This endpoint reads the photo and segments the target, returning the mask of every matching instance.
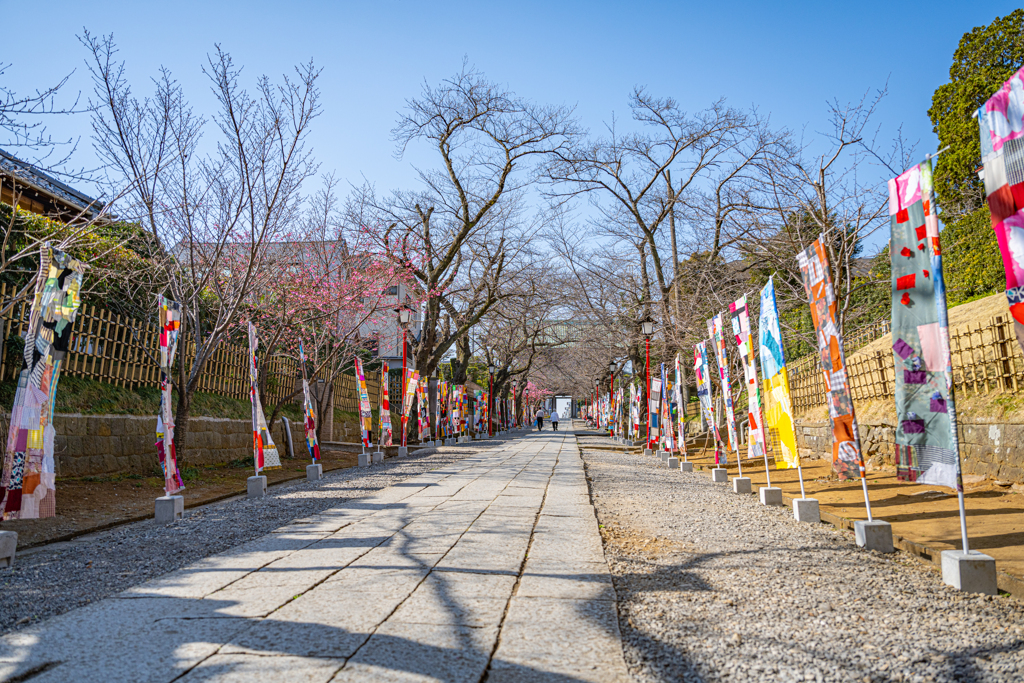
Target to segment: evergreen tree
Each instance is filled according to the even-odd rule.
[[[989,25],[975,28],[964,34],[953,56],[949,82],[935,90],[929,114],[941,148],[950,147],[938,159],[935,172],[935,189],[946,226],[942,237],[946,263],[946,274],[950,305],[1002,290],[1005,284],[1001,260],[995,235],[990,226],[983,186],[975,173],[981,163],[978,124],[972,115],[1004,82],[1024,64],[1024,9],[1018,9],[1003,17],[998,17]]]

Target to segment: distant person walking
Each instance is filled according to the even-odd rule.
[[[558,427],[559,415],[556,409],[551,412],[550,417],[552,424],[553,431],[557,431]]]
[[[543,408],[538,408],[535,415],[537,427],[538,431],[542,431],[544,415],[545,415]]]

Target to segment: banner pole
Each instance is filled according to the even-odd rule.
[[[958,496],[960,520],[962,539],[963,551],[965,555],[970,553],[966,519],[964,493],[961,486],[961,491],[958,491]]]
[[[873,521],[872,513],[870,503],[866,479],[866,473],[862,469],[861,476],[862,486],[865,500],[866,510],[868,517],[868,522]]]

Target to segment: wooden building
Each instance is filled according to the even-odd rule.
[[[31,164],[16,157],[0,149],[0,201],[9,205],[17,204],[18,208],[65,222],[94,219],[102,209],[102,203],[74,189]]]

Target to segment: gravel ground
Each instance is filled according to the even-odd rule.
[[[320,482],[297,481],[270,488],[266,498],[259,500],[234,499],[186,511],[183,519],[173,524],[159,525],[153,520],[131,524],[64,543],[51,544],[18,556],[13,570],[0,570],[0,635],[106,597],[170,571],[260,537],[290,522],[330,508],[346,507],[366,495],[423,472],[436,469],[507,441],[497,440],[442,448],[402,459],[393,458],[367,469],[351,468],[328,472]]]
[[[657,467],[661,459],[585,448],[587,444],[609,443],[607,439],[579,437],[617,594],[626,661],[637,681],[1024,681],[1024,609],[1014,598],[963,594],[943,584],[938,569],[901,553],[885,555],[857,548],[851,533],[825,525],[797,524],[790,508],[763,508],[755,496],[738,496],[703,473],[686,474]]]

